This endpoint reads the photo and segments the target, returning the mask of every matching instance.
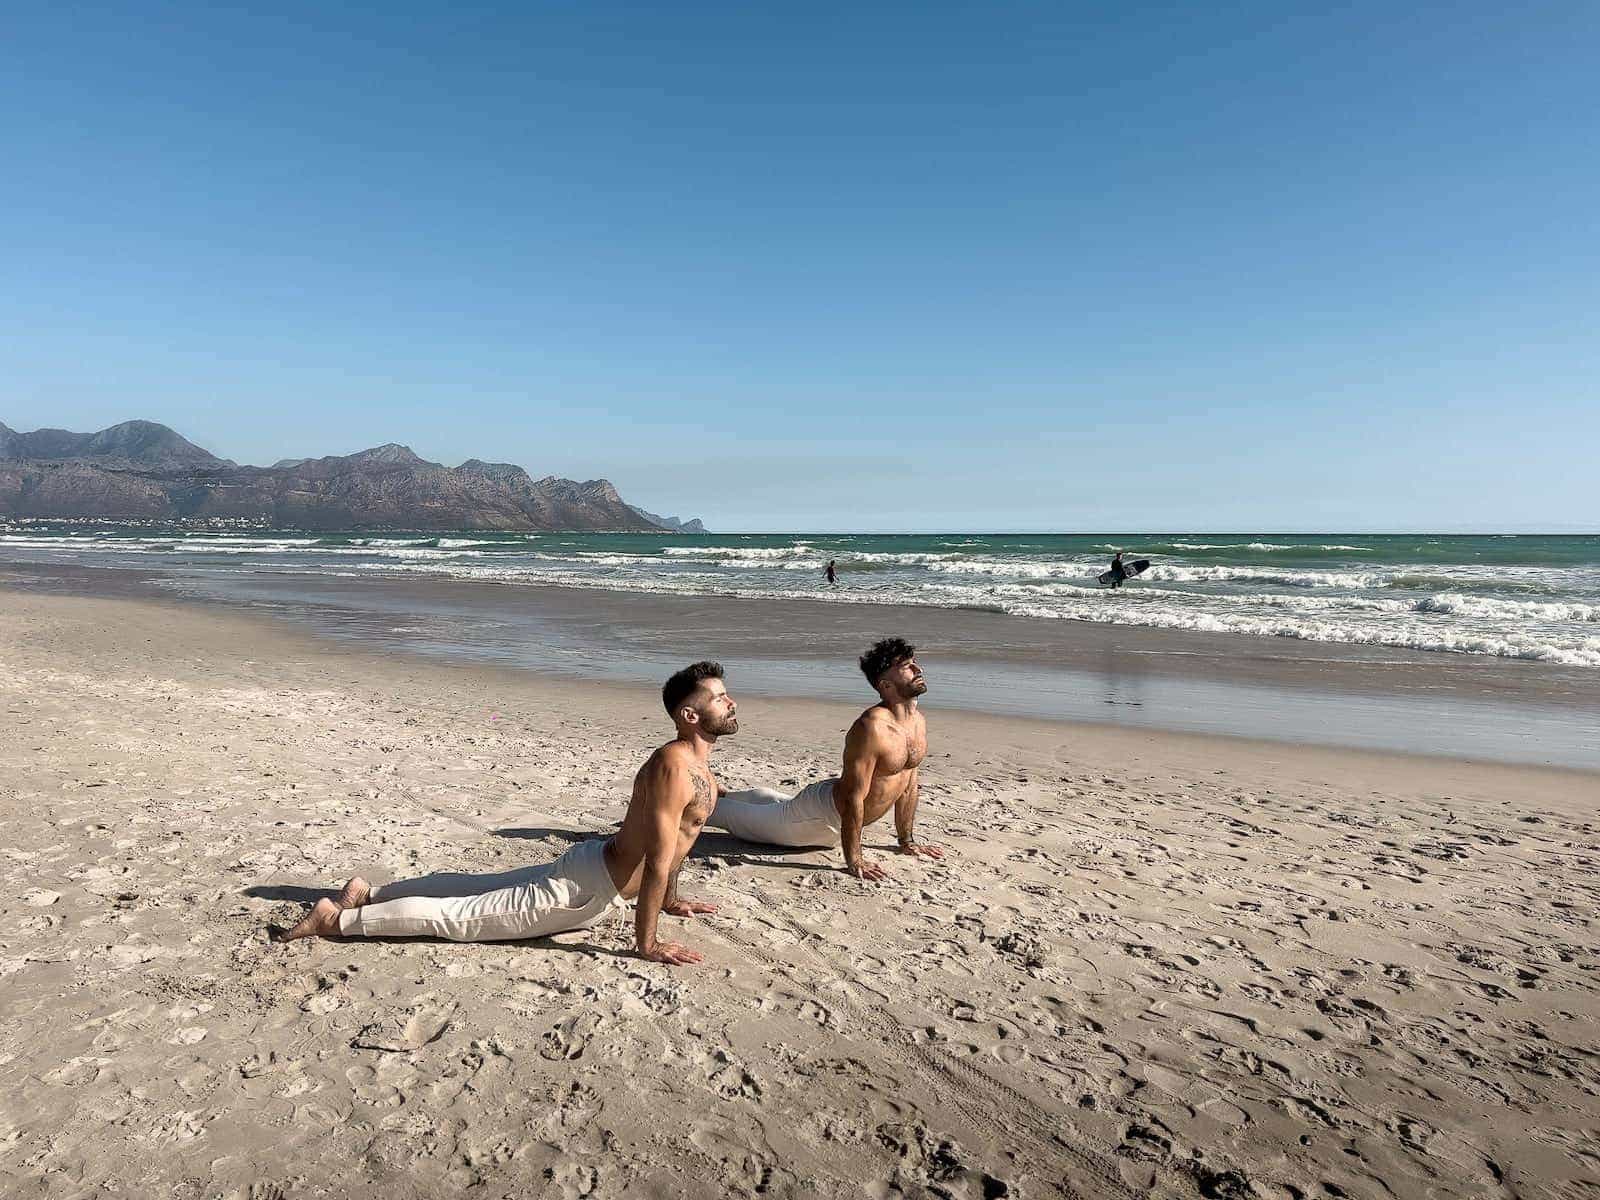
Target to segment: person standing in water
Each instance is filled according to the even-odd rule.
[[[1122,562],[1122,552],[1117,551],[1110,565],[1110,572],[1112,576],[1111,586],[1115,589],[1121,586],[1127,576],[1127,572]]]
[[[827,581],[830,585],[837,586],[836,560],[830,559],[827,564],[825,571]]]

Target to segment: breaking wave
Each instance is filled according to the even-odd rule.
[[[1035,619],[1073,621],[1515,658],[1600,668],[1600,538],[1293,535],[1153,535],[1114,543],[1106,536],[989,535],[717,536],[370,532],[322,533],[292,530],[171,530],[149,526],[91,529],[0,522],[0,558],[198,571],[269,571],[371,578],[374,573],[611,590],[971,609]],[[1120,547],[1129,558],[1150,557],[1154,565],[1117,591],[1097,585],[1111,552]],[[831,558],[841,568],[837,587],[826,585],[821,570]]]

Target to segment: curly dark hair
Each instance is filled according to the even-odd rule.
[[[705,679],[724,679],[724,670],[719,663],[712,661],[700,661],[680,670],[667,679],[662,690],[663,703],[669,716],[675,716],[677,710],[687,698],[691,696]]]
[[[875,687],[884,673],[892,667],[915,656],[915,647],[900,637],[887,637],[875,643],[860,658],[859,665],[870,684]]]

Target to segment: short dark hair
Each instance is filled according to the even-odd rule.
[[[712,661],[700,661],[680,670],[667,679],[662,690],[663,703],[668,714],[674,717],[681,704],[696,691],[705,679],[724,679],[724,671],[719,663]]]
[[[915,647],[900,637],[887,637],[875,643],[860,658],[859,665],[870,684],[875,687],[883,674],[895,665],[915,657]]]

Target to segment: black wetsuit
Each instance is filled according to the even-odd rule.
[[[1110,565],[1110,572],[1112,576],[1111,587],[1116,588],[1121,586],[1127,576],[1127,572],[1121,560],[1121,556],[1117,555]]]

